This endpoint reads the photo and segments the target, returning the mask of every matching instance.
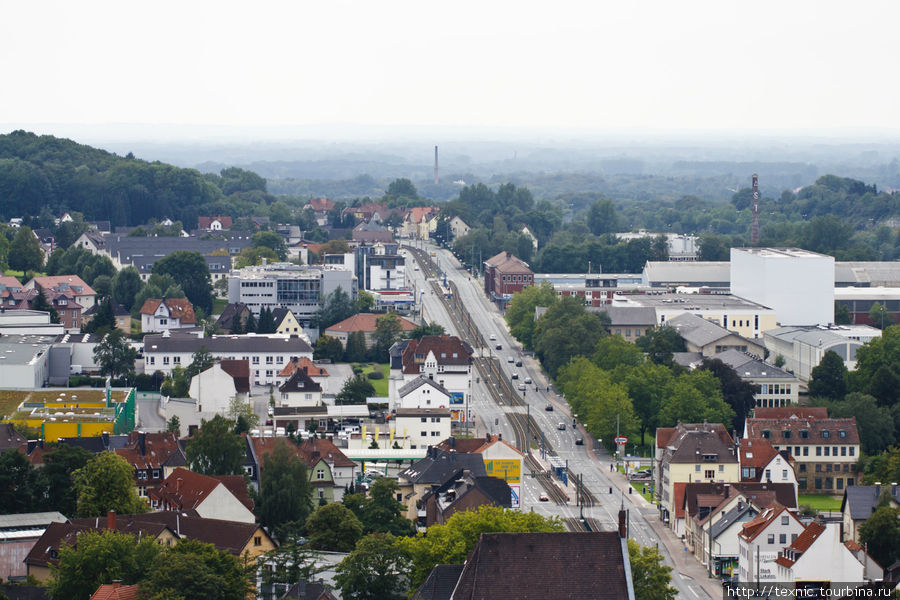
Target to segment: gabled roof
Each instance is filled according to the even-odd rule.
[[[714,540],[717,538],[729,528],[736,523],[741,521],[746,516],[752,517],[757,514],[757,510],[751,502],[739,502],[737,505],[716,519],[712,525],[710,534]]]
[[[328,377],[329,375],[326,369],[315,363],[307,357],[292,357],[282,369],[278,373],[278,377],[290,377],[298,368],[305,368],[308,375],[312,377]]]
[[[173,454],[182,453],[176,434],[171,432],[147,433],[134,431],[130,434],[128,443],[125,448],[115,450],[116,454],[122,457],[136,469],[157,469],[162,468]]]
[[[793,509],[797,508],[794,486],[790,483],[737,482],[732,483],[693,482],[684,484],[684,489],[682,505],[686,514],[692,517],[699,514],[699,508],[702,504],[700,498],[704,498],[705,506],[711,508],[721,505],[722,502],[739,494],[759,508],[765,508],[777,505]]]
[[[4,275],[0,275],[0,288],[4,288],[8,289],[12,291],[21,291],[23,288],[22,284],[15,277],[11,276]]]
[[[626,547],[616,532],[570,533],[487,533],[482,535],[469,555],[452,596],[456,600],[472,600],[489,598],[493,600],[511,600],[524,598],[522,586],[527,586],[527,598],[617,600],[634,598],[630,575],[625,562]]]
[[[311,393],[322,392],[322,386],[308,375],[306,367],[301,367],[293,371],[295,372],[282,384],[277,388],[283,393],[300,392]]]
[[[77,275],[57,275],[55,276],[41,276],[35,277],[32,281],[38,286],[43,289],[58,289],[63,290],[75,296],[93,296],[97,293],[89,286]]]
[[[198,216],[198,228],[203,229],[210,229],[212,222],[216,220],[219,221],[223,229],[231,229],[233,223],[232,221],[232,217],[228,216]]]
[[[685,341],[699,347],[703,347],[726,337],[733,336],[740,337],[735,333],[695,314],[689,313],[683,313],[667,320],[666,325],[674,328]],[[758,345],[758,342],[753,342],[747,341]]]
[[[117,582],[112,584],[103,584],[91,595],[90,600],[131,600],[137,598],[139,594],[139,584],[127,585],[122,585]]]
[[[751,542],[782,514],[789,516],[798,522],[800,522],[796,515],[784,506],[776,502],[764,510],[752,520],[743,524],[742,530],[738,535],[746,541]]]
[[[763,432],[768,432],[768,440],[774,445],[780,446],[817,445],[825,444],[834,445],[854,445],[860,443],[857,426],[854,418],[834,418],[824,419],[791,417],[779,419],[748,418],[745,422],[746,437],[766,437]],[[785,438],[784,431],[790,431],[790,438]],[[807,432],[807,437],[802,437],[802,432]]]
[[[308,466],[312,467],[321,460],[338,467],[356,467],[356,463],[352,461],[338,448],[330,440],[311,438],[298,445],[280,438],[267,438],[251,436],[247,436],[255,459],[262,469],[264,456],[272,451],[277,444],[283,443]]]
[[[763,468],[771,462],[779,453],[766,438],[746,438],[741,440],[739,454],[741,467],[750,467]]]
[[[325,198],[314,198],[309,201],[308,206],[313,210],[317,212],[325,212],[334,209],[334,203],[332,200]]]
[[[468,470],[474,476],[483,476],[487,475],[481,454],[462,454],[446,451],[433,447],[429,447],[426,457],[418,461],[398,474],[398,478],[416,484],[433,484],[442,485],[463,471]]]
[[[604,313],[610,318],[610,327],[645,326],[654,326],[657,322],[655,309],[651,307],[633,306],[603,306],[599,307],[585,307],[589,312]]]
[[[857,486],[856,485],[845,488],[844,495],[842,500],[841,511],[843,513],[849,510],[851,520],[867,520],[876,509],[880,496],[884,492],[888,492],[896,503],[900,504],[900,486],[896,485],[886,486]]]
[[[420,367],[429,353],[433,353],[437,365],[469,365],[472,361],[472,348],[458,337],[443,335],[441,336],[424,336],[419,340],[410,340],[407,346],[403,349],[402,360],[402,373],[407,374],[416,374],[421,372]]]
[[[475,453],[482,454],[496,444],[503,444],[520,455],[524,456],[522,452],[505,440],[498,434],[487,434],[483,437],[465,438],[457,438],[453,436],[440,442],[436,447],[445,451],[454,451],[457,453]]]
[[[192,516],[173,511],[157,511],[142,514],[117,516],[117,520],[132,520],[139,523],[154,523],[166,526],[170,530],[182,537],[212,544],[218,549],[239,556],[246,547],[261,530],[263,535],[268,535],[259,524],[207,518]]]
[[[221,484],[227,489],[249,510],[253,511],[253,503],[249,496],[243,476],[206,476],[178,467],[158,487],[148,490],[148,496],[178,510],[195,510]]]
[[[430,386],[442,394],[449,398],[451,394],[448,390],[432,379],[424,376],[419,376],[401,387],[398,391],[399,398],[403,398],[420,387],[425,386]]]
[[[229,303],[224,308],[216,323],[224,330],[231,331],[234,325],[234,319],[239,315],[250,311],[246,304],[242,303]]]
[[[380,314],[365,313],[359,313],[326,328],[325,333],[332,332],[356,332],[361,331],[367,333],[373,333],[376,331],[377,319],[385,315]],[[397,315],[401,326],[402,331],[411,331],[417,327],[415,323],[401,316]]]
[[[276,326],[281,326],[282,323],[288,315],[294,315],[290,309],[283,307],[277,307],[272,310],[272,316]]]
[[[504,274],[534,274],[527,263],[509,252],[503,251],[484,262],[488,267],[492,267],[496,272]]]
[[[17,448],[23,444],[27,443],[27,439],[15,429],[13,425],[9,423],[0,423],[0,454],[8,450]]]
[[[196,324],[196,319],[193,306],[190,301],[185,298],[170,298],[160,299],[148,298],[140,309],[141,314],[153,315],[162,303],[167,307],[169,314],[169,318],[180,320],[182,324]]]
[[[54,556],[63,543],[75,547],[79,533],[89,531],[101,531],[107,529],[107,516],[87,519],[78,519],[68,522],[53,522],[48,525],[44,532],[28,553],[23,562],[29,565],[40,566],[48,566],[58,563],[58,559]],[[131,521],[116,517],[115,529],[117,532],[156,538],[168,529],[164,524]]]
[[[722,424],[678,424],[675,435],[670,437],[669,443],[666,447],[664,460],[673,463],[690,463],[705,462],[704,456],[715,456],[714,463],[721,463],[738,462],[731,437]]]
[[[457,583],[465,565],[463,564],[440,564],[435,566],[413,596],[411,600],[450,600]]]
[[[219,361],[220,368],[233,378],[236,393],[249,393],[250,389],[250,370],[249,361],[240,359],[223,359]]]
[[[805,551],[825,532],[826,528],[823,523],[816,521],[812,521],[805,529],[791,544],[784,549],[784,553],[776,559],[776,563],[787,568],[791,568]]]
[[[813,407],[793,405],[782,407],[758,407],[754,408],[753,417],[763,419],[781,419],[794,417],[803,418],[828,419],[827,407]]]
[[[228,353],[232,355],[241,352],[256,353],[277,352],[289,355],[312,354],[312,348],[304,339],[298,336],[272,335],[222,335],[200,338],[192,334],[181,334],[172,332],[168,337],[163,335],[148,335],[144,337],[144,348],[145,354],[158,352],[175,353],[191,353],[205,347],[211,353]]]

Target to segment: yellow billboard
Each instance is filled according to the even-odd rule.
[[[494,460],[484,460],[487,475],[503,479],[508,483],[517,483],[521,482],[521,460],[517,459],[494,459]]]

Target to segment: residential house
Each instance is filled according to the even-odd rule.
[[[323,499],[327,502],[340,502],[347,486],[354,481],[354,473],[357,465],[343,454],[329,439],[311,438],[298,445],[282,438],[246,437],[253,467],[249,474],[254,485],[259,486],[259,479],[265,464],[265,455],[269,453],[279,444],[285,444],[308,468],[309,479],[314,491],[314,500]]]
[[[852,486],[845,489],[841,507],[843,530],[843,541],[851,541],[859,542],[859,528],[872,514],[877,508],[882,495],[887,493],[890,506],[895,507],[900,506],[900,486],[892,482],[890,486],[877,484],[873,486]]]
[[[325,198],[313,198],[302,208],[305,210],[312,210],[315,214],[317,224],[321,226],[327,224],[328,216],[328,212],[334,208],[334,203],[332,200]]]
[[[449,225],[452,239],[455,240],[463,236],[468,234],[471,228],[463,220],[457,216],[455,216],[449,221]]]
[[[83,325],[82,316],[84,307],[80,304],[68,293],[54,289],[47,289],[42,291],[49,303],[55,310],[59,317],[60,322],[66,331],[78,333]]]
[[[627,306],[614,306],[604,305],[597,307],[592,306],[587,309],[597,314],[605,313],[610,321],[607,331],[611,334],[618,335],[627,341],[634,342],[642,336],[646,335],[648,330],[656,326],[656,312],[651,308]]]
[[[139,598],[140,588],[139,584],[124,585],[118,580],[108,584],[101,584],[91,596],[89,600],[131,600]]]
[[[198,228],[207,231],[215,231],[230,230],[232,226],[232,218],[229,216],[198,216]]]
[[[186,456],[177,435],[171,432],[148,433],[134,431],[129,434],[126,447],[113,450],[116,454],[124,458],[134,469],[135,486],[140,497],[147,498],[149,490],[159,486],[176,468],[187,466]]]
[[[422,501],[426,493],[432,490],[432,486],[442,487],[449,482],[458,479],[466,470],[473,477],[487,476],[481,454],[459,454],[443,450],[433,446],[428,448],[426,456],[398,474],[399,491],[397,500],[405,506],[404,516],[418,523],[419,518],[425,518],[426,514]]]
[[[442,486],[433,489],[425,494],[422,500],[426,512],[424,520],[420,518],[418,525],[419,529],[423,531],[435,524],[443,524],[455,513],[470,510],[474,510],[483,505],[511,508],[512,494],[509,486],[502,478],[488,476],[482,477],[473,476],[465,471],[460,479],[449,481]]]
[[[808,491],[818,493],[842,494],[845,487],[856,484],[859,476],[856,466],[860,455],[860,442],[855,418],[839,419],[791,416],[787,418],[762,419],[757,417],[745,419],[745,438],[764,438],[778,451],[788,450],[793,458],[799,492],[804,493]]]
[[[480,454],[483,459],[487,475],[503,479],[510,487],[512,496],[511,501],[513,508],[519,508],[525,469],[525,455],[503,438],[501,434],[487,434],[482,438],[462,438],[450,437],[442,441],[437,447],[443,450],[459,453],[471,453]]]
[[[24,578],[27,574],[27,570],[24,560],[51,523],[61,523],[67,520],[60,512],[54,512],[27,513],[0,515],[0,564],[0,581],[20,577]],[[0,436],[0,441],[6,440]]]
[[[309,581],[305,579],[293,584],[281,597],[282,600],[339,600],[333,592],[329,585],[322,580],[314,581]]]
[[[255,523],[256,519],[253,513],[253,503],[248,494],[246,485],[242,476],[206,476],[178,467],[160,485],[148,491],[151,506],[158,510],[188,511],[192,514],[202,517],[251,523]]]
[[[120,304],[110,297],[109,300],[115,321],[115,327],[127,335],[131,336],[132,326],[132,322],[131,313],[123,308]],[[82,326],[86,326],[97,313],[102,305],[102,303],[97,303],[92,307],[82,312]]]
[[[374,222],[364,222],[354,227],[352,233],[352,240],[356,242],[365,242],[369,243],[378,242],[390,242],[394,239],[391,231],[385,227]]]
[[[105,236],[99,231],[90,229],[82,233],[73,245],[86,250],[93,254],[101,253],[105,249],[106,241]]]
[[[141,330],[147,334],[197,326],[197,321],[192,303],[185,298],[148,298],[140,309],[141,319]]]
[[[276,325],[276,329],[275,333],[283,335],[300,335],[304,334],[302,326],[295,317],[290,309],[282,307],[272,309],[273,318]]]
[[[420,376],[405,384],[397,390],[397,400],[394,404],[402,409],[439,408],[447,408],[450,403],[451,393],[432,379],[424,376]]]
[[[508,252],[501,252],[484,262],[484,279],[485,293],[491,300],[505,304],[511,298],[513,294],[534,283],[534,274],[527,263]]]
[[[48,228],[37,228],[32,231],[34,235],[38,240],[39,242],[46,261],[56,248],[56,242],[54,234]]]
[[[76,275],[59,275],[57,276],[40,276],[32,278],[24,287],[25,290],[32,289],[38,289],[46,291],[53,290],[64,294],[73,299],[84,309],[90,309],[96,302],[97,293],[79,277]]]
[[[322,387],[308,374],[307,367],[300,367],[278,388],[281,397],[276,400],[276,406],[285,407],[314,407],[322,405]]]
[[[692,313],[682,313],[668,320],[665,324],[676,329],[685,342],[687,352],[698,352],[704,357],[711,357],[727,350],[736,350],[743,353],[750,353],[760,357],[765,356],[765,346],[760,342],[745,338],[707,319]]]
[[[798,403],[799,379],[790,373],[762,360],[757,356],[734,349],[729,350],[716,354],[712,357],[721,361],[733,369],[741,379],[753,386],[756,406],[767,407],[779,407]]]
[[[345,348],[350,334],[356,332],[361,332],[365,335],[366,349],[371,348],[375,341],[374,335],[377,329],[377,319],[385,315],[369,313],[359,313],[326,328],[323,334],[339,340]],[[415,329],[418,326],[413,322],[401,316],[396,316],[399,320],[402,332],[407,333]]]
[[[251,314],[249,307],[245,304],[239,302],[237,303],[230,303],[225,306],[216,323],[224,332],[231,333],[235,333],[235,326],[237,325],[238,332],[243,332],[246,327],[246,322]]]
[[[197,402],[198,412],[213,412],[224,415],[228,412],[232,401],[236,398],[240,398],[246,401],[250,392],[250,368],[249,361],[243,360],[221,359],[205,370],[191,378],[188,396]]]
[[[845,583],[871,581],[882,578],[882,568],[854,541],[841,542],[839,525],[833,523],[829,524],[816,520],[809,524],[802,533],[781,551],[775,562],[777,566],[777,580],[785,582],[819,582],[823,583],[840,582]]]
[[[776,502],[761,512],[754,519],[742,524],[742,531],[738,534],[739,552],[739,563],[738,579],[743,584],[779,581],[776,560],[783,548],[797,539],[806,529],[796,514]]]
[[[324,393],[326,386],[326,382],[329,377],[329,373],[327,369],[320,364],[306,357],[292,357],[277,374],[276,384],[280,385],[289,379],[298,369],[305,368],[307,375],[322,387]]]
[[[420,239],[429,239],[431,233],[435,231],[436,227],[436,222],[435,218],[439,212],[439,208],[434,206],[426,207],[419,206],[409,208],[403,218],[403,222],[400,228],[400,235]]]
[[[29,441],[20,433],[16,430],[13,424],[9,423],[0,423],[0,454],[1,454],[9,450],[19,449]]]
[[[394,412],[393,427],[397,437],[403,440],[403,444],[411,449],[415,449],[433,445],[450,436],[451,428],[451,415],[448,409],[437,408],[407,409],[399,409]]]
[[[481,536],[467,558],[457,581],[449,598],[589,598],[597,600],[634,600],[635,596],[627,545],[623,510],[619,531],[550,533],[486,533]],[[442,589],[450,589],[450,585],[442,585]]]
[[[205,337],[191,334],[167,332],[161,335],[148,335],[144,337],[144,362],[145,372],[161,371],[165,375],[170,374],[176,365],[186,367],[191,363],[194,352],[204,348],[216,359],[246,360],[250,362],[250,379],[252,385],[266,385],[275,383],[277,373],[294,357],[306,357],[312,359],[313,350],[309,343],[299,336],[265,335],[224,335]]]
[[[464,405],[471,391],[472,348],[458,337],[445,335],[441,336],[424,336],[418,340],[410,340],[402,350],[400,372],[396,378],[393,371],[389,385],[402,385],[421,376],[433,379],[451,393],[451,405]],[[396,397],[396,392],[389,392],[390,397]]]
[[[674,487],[676,483],[708,482],[731,483],[740,482],[740,471],[734,441],[722,424],[679,424],[674,428],[657,428],[656,467],[656,493],[659,503],[660,519],[669,525],[679,537],[684,533],[682,524],[674,518],[675,506]]]
[[[777,451],[767,439],[761,438],[745,438],[739,442],[739,456],[742,482],[749,482],[788,483],[797,488],[797,482],[793,458],[788,450]]]
[[[22,284],[13,276],[0,274],[0,294],[7,290],[11,292],[21,292],[23,288]]]

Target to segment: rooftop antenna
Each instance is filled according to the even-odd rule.
[[[438,183],[438,147],[439,146],[435,145],[434,150],[434,184],[437,185]]]
[[[751,240],[751,243],[755,245],[759,243],[759,201],[758,180],[758,176],[755,172],[752,176],[752,186],[753,204]]]

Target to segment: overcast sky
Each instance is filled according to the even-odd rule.
[[[264,125],[312,126],[321,133],[355,124],[421,129],[488,128],[561,131],[610,130],[630,131],[719,132],[734,130],[900,133],[897,24],[900,20],[900,2],[744,1],[715,0],[706,2],[633,0],[568,2],[435,1],[283,1],[67,2],[12,1],[3,3],[0,66],[5,86],[0,98],[0,124],[54,133],[52,124],[172,124],[253,127]]]

